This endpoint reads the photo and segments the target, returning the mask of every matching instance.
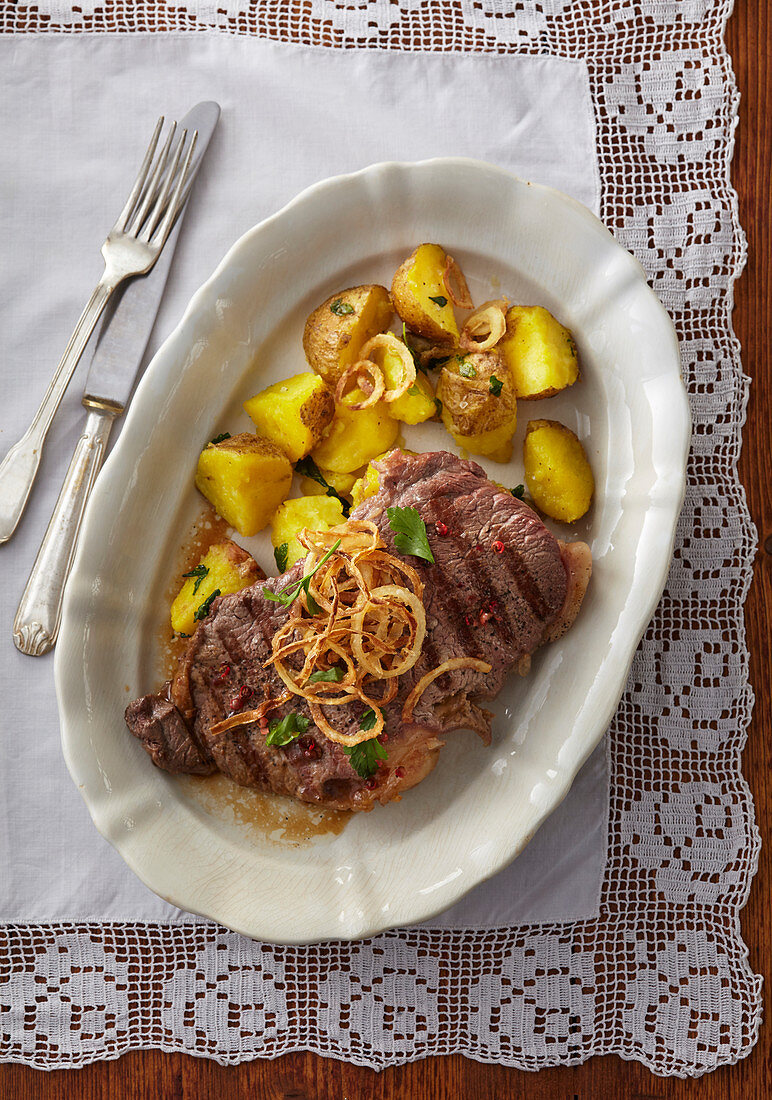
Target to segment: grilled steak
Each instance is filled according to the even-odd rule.
[[[283,605],[265,599],[264,586],[275,592],[302,575],[302,559],[286,574],[217,600],[189,643],[175,679],[160,693],[134,701],[126,711],[126,722],[159,766],[173,772],[222,772],[242,785],[271,790],[341,809],[368,810],[375,801],[387,802],[421,780],[434,767],[443,736],[454,729],[473,729],[489,742],[491,715],[477,703],[495,697],[513,666],[526,672],[530,654],[548,638],[559,636],[574,620],[590,573],[589,549],[579,542],[563,548],[529,507],[489,481],[479,465],[440,451],[410,457],[396,449],[379,463],[380,490],[351,513],[353,518],[374,521],[389,551],[398,556],[385,509],[391,506],[416,508],[424,521],[436,564],[408,558],[423,582],[427,632],[419,662],[401,677],[397,698],[383,708],[388,759],[375,777],[365,782],[355,771],[342,746],[328,740],[313,727],[286,747],[265,746],[265,732],[254,722],[211,736],[210,727],[233,714],[281,694],[282,685],[273,669],[262,667],[271,654],[271,640],[288,615]],[[489,674],[466,668],[446,672],[426,687],[409,722],[401,720],[402,703],[421,677],[449,658],[480,657],[492,666]],[[334,725],[348,733],[360,728],[361,706],[334,707]],[[271,716],[281,717],[292,711],[309,716],[304,700],[295,697]]]

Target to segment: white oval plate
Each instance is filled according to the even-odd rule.
[[[584,207],[558,192],[521,181],[494,167],[467,160],[438,160],[414,164],[382,164],[316,185],[240,239],[191,302],[180,324],[158,352],[138,388],[124,429],[92,495],[67,596],[55,662],[65,760],[98,828],[150,888],[174,904],[256,938],[285,943],[360,937],[434,916],[514,858],[561,799],[614,715],[634,652],[665,584],[684,487],[690,423],[674,329],[638,264]],[[301,345],[302,324],[309,310],[344,285],[389,281],[397,265],[421,241],[439,241],[461,262],[476,301],[501,295],[550,308],[578,339],[583,373],[579,384],[547,402],[520,404],[515,456],[509,467],[487,466],[495,479],[514,485],[522,480],[521,441],[527,419],[545,417],[567,422],[586,443],[598,487],[592,512],[566,535],[589,539],[596,568],[580,618],[565,638],[538,653],[528,679],[512,676],[496,703],[493,746],[485,750],[473,734],[453,733],[434,772],[400,802],[353,818],[341,833],[292,848],[204,812],[185,785],[156,768],[123,724],[126,701],[158,686],[154,643],[181,542],[201,504],[191,480],[200,446],[218,432],[248,427],[239,404],[264,385],[305,368]],[[440,425],[406,436],[408,445],[451,449]],[[257,555],[270,568],[266,541],[256,541]]]

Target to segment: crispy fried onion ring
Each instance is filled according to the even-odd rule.
[[[382,369],[370,360],[361,359],[343,373],[338,381],[334,395],[336,403],[344,403],[349,385],[353,384],[365,394],[364,400],[353,402],[346,400],[345,404],[353,410],[360,410],[374,405],[384,397],[385,387],[385,381]]]
[[[392,333],[380,333],[371,338],[363,347],[361,353],[363,359],[377,362],[373,358],[374,353],[386,355],[390,351],[401,367],[401,378],[397,384],[383,392],[382,400],[387,403],[393,402],[403,395],[416,381],[416,369],[412,354],[404,342]],[[380,366],[381,373],[384,367]]]
[[[344,403],[353,410],[359,410],[373,406],[379,401],[390,403],[396,401],[416,382],[416,369],[412,354],[406,344],[392,333],[381,333],[371,338],[361,349],[361,358],[341,375],[335,390],[336,403]],[[401,370],[401,377],[396,385],[387,390],[384,368],[382,362],[376,362],[374,356],[392,352]],[[365,394],[364,399],[353,402],[349,399],[354,395],[348,389],[356,386]]]
[[[426,629],[422,581],[414,568],[387,551],[376,526],[368,521],[352,521],[325,532],[300,531],[297,539],[308,552],[304,566],[306,576],[315,568],[338,538],[340,545],[308,581],[308,594],[322,613],[310,614],[307,600],[295,600],[287,619],[272,638],[272,654],[265,667],[272,665],[290,694],[304,698],[316,727],[330,740],[350,747],[377,736],[384,730],[383,707],[397,696],[399,676],[414,666],[420,656]],[[358,701],[375,711],[375,726],[352,734],[336,729],[324,710]],[[334,681],[314,679],[314,675],[336,667],[340,677]]]
[[[384,730],[383,708],[397,697],[399,677],[413,668],[421,655],[426,630],[422,580],[413,566],[388,552],[375,523],[353,520],[324,532],[299,531],[297,539],[307,551],[303,574],[308,577],[308,595],[303,594],[292,602],[287,619],[272,638],[272,654],[263,667],[273,666],[286,690],[278,697],[211,726],[213,736],[261,719],[296,696],[305,700],[316,728],[331,741],[350,747],[379,736]],[[346,734],[334,726],[324,710],[357,702],[374,711],[376,723],[368,729]],[[449,660],[421,678],[408,697],[402,714],[410,717],[417,700],[430,682],[450,669],[468,667],[488,672],[491,665],[476,659],[463,657]],[[335,680],[313,678],[334,668],[338,670]],[[323,560],[339,539],[341,545]]]
[[[419,680],[406,699],[402,711],[402,720],[409,721],[412,717],[414,708],[418,700],[429,685],[436,679],[445,673],[460,668],[470,668],[488,674],[491,670],[491,665],[484,661],[474,658],[462,657],[447,660],[434,669],[428,672]]]
[[[467,352],[486,351],[494,347],[504,335],[506,331],[506,311],[508,304],[506,299],[485,302],[468,317],[462,328],[459,343],[461,348]]]
[[[446,255],[446,261],[443,276],[443,282],[449,298],[456,307],[467,309],[473,309],[473,302],[465,278],[458,264],[450,255]]]

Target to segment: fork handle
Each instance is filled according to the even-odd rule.
[[[39,467],[43,444],[54,415],[91,334],[111,294],[121,280],[106,271],[93,293],[77,324],[41,404],[30,426],[23,436],[8,452],[0,466],[0,544],[5,543],[12,536],[22,515]]]
[[[28,655],[41,656],[54,646],[59,630],[64,589],[74,556],[86,502],[103,460],[110,431],[118,409],[90,408],[83,433],[77,444],[58,499],[19,605],[13,627],[14,642],[19,650]]]

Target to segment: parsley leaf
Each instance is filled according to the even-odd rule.
[[[368,706],[363,713],[360,722],[360,729],[365,732],[375,727],[378,716],[374,708]]]
[[[327,496],[337,499],[341,504],[344,516],[348,517],[350,510],[350,505],[326,480],[321,473],[318,467],[312,458],[306,457],[295,464],[295,471],[299,474],[313,480],[325,488]]]
[[[281,603],[284,607],[289,607],[299,595],[301,591],[305,591],[308,609],[312,615],[319,614],[321,610],[309,591],[309,582],[318,569],[328,560],[341,544],[342,540],[338,539],[312,570],[298,581],[290,584],[281,589],[276,594],[266,587],[262,590],[264,596],[271,601]]]
[[[231,435],[228,431],[220,434],[213,438],[210,442],[212,445],[216,445],[227,439],[231,439]]]
[[[201,563],[188,572],[182,574],[183,577],[188,578],[196,578],[195,581],[192,594],[195,596],[203,580],[209,574],[209,568]]]
[[[339,298],[332,303],[330,307],[331,312],[339,316],[349,315],[354,313],[354,308],[348,303]]]
[[[429,299],[435,303],[438,307],[443,308],[447,305],[448,301],[447,297],[440,295],[435,296],[429,296]]]
[[[285,572],[287,567],[288,551],[288,542],[284,542],[274,547],[274,556],[277,568],[281,574]]]
[[[462,377],[469,378],[477,378],[477,373],[474,367],[463,360],[460,360],[459,373]]]
[[[413,384],[407,389],[407,394],[413,396],[418,396],[421,394],[421,390],[417,385]]]
[[[314,599],[309,590],[306,584],[305,588],[307,609],[311,615],[317,615],[321,613],[322,609]]]
[[[437,415],[441,416],[443,409],[443,405],[440,399],[435,397],[434,400]]]
[[[266,738],[266,745],[282,747],[288,745],[300,735],[306,732],[311,720],[293,711],[288,713],[283,719],[275,719],[269,723],[269,732]]]
[[[402,553],[420,558],[431,563],[436,562],[429,545],[424,522],[415,508],[390,507],[386,509],[390,525],[395,534],[395,547]]]
[[[373,776],[378,770],[378,760],[387,760],[387,753],[376,737],[369,740],[361,742],[357,745],[352,747],[344,747],[344,751],[349,758],[352,767],[361,778],[367,779]]]
[[[202,603],[194,613],[194,621],[200,621],[207,617],[214,601],[220,594],[220,589],[215,589]]]
[[[320,670],[312,673],[308,680],[308,683],[325,682],[330,682],[339,683],[343,678],[345,674],[343,669],[337,666],[334,666],[327,670]]]
[[[522,500],[524,496],[525,487],[522,483],[511,490],[511,494],[516,498]]]
[[[499,396],[501,393],[503,385],[503,381],[492,375],[489,380],[489,392],[495,396]]]

